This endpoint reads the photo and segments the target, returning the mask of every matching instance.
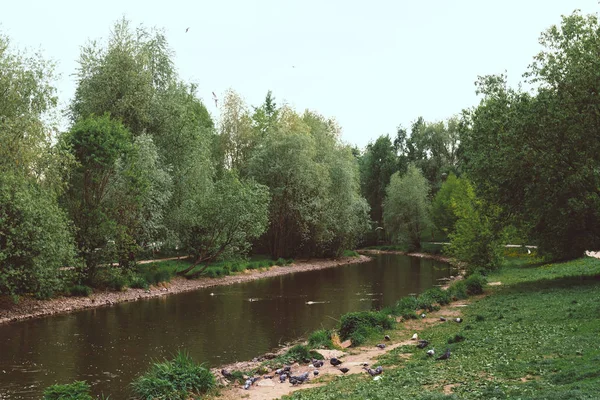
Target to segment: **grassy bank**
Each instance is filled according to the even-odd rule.
[[[544,264],[531,257],[509,258],[504,268],[490,275],[488,280],[503,283],[488,289],[488,296],[477,299],[463,309],[464,323],[438,323],[419,334],[431,342],[428,348],[420,350],[413,346],[403,346],[382,357],[381,363],[387,366],[383,378],[375,382],[365,374],[337,378],[326,386],[294,393],[289,399],[320,400],[344,398],[353,399],[597,399],[600,386],[600,260],[587,258],[559,264]],[[448,347],[452,352],[451,359],[437,362],[424,354],[431,347],[440,355]],[[399,353],[413,353],[407,360],[398,356]]]

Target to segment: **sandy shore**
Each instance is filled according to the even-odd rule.
[[[382,254],[393,254],[404,255],[414,257],[432,259],[443,262],[450,263],[452,262],[452,259],[443,255],[427,253],[413,252],[413,253],[398,251],[382,250],[378,250],[365,249],[357,251],[361,254],[368,255],[373,254],[371,255]]]
[[[79,310],[113,305],[118,303],[150,298],[191,291],[214,286],[228,285],[260,279],[284,275],[297,272],[316,270],[369,261],[369,256],[362,255],[358,257],[345,257],[333,260],[329,259],[319,259],[296,262],[288,266],[274,266],[266,270],[247,270],[243,273],[219,278],[203,278],[192,280],[179,277],[175,277],[171,282],[160,287],[151,287],[149,291],[142,289],[128,289],[122,292],[97,292],[88,297],[60,297],[48,300],[38,300],[27,297],[22,297],[18,304],[14,304],[7,296],[0,298],[0,324],[23,320],[38,317],[63,313]]]

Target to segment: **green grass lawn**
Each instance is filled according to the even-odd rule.
[[[434,348],[439,355],[448,347],[453,354],[448,361],[436,361],[414,346],[401,347],[382,357],[381,362],[386,368],[382,379],[374,382],[368,375],[341,377],[321,388],[296,392],[290,399],[462,399],[600,399],[600,260],[585,258],[558,264],[543,264],[534,258],[521,257],[509,260],[503,268],[489,276],[489,282],[501,281],[503,285],[488,287],[488,296],[473,301],[463,312],[464,323],[444,323],[425,329],[419,336],[431,341],[429,348]],[[414,353],[407,361],[396,355],[403,352]],[[444,394],[444,386],[449,393]]]

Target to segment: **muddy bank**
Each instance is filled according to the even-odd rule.
[[[362,255],[358,257],[344,257],[336,260],[324,259],[298,261],[288,266],[274,266],[267,270],[247,270],[242,273],[219,278],[203,278],[192,280],[179,277],[173,278],[171,282],[158,287],[151,287],[150,290],[130,288],[122,292],[97,292],[88,297],[60,297],[48,300],[38,300],[23,296],[18,304],[14,304],[11,299],[5,296],[0,298],[0,324],[44,316],[98,307],[108,306],[119,303],[132,301],[191,291],[203,288],[247,282],[253,280],[279,276],[292,273],[322,269],[370,261],[368,256]]]

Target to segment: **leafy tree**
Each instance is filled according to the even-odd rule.
[[[456,223],[459,217],[456,210],[457,204],[461,204],[466,200],[463,198],[470,196],[470,192],[472,192],[472,188],[469,182],[464,178],[459,178],[451,172],[433,199],[431,211],[432,220],[437,228],[447,234],[454,232]]]
[[[187,217],[184,221],[187,226],[182,237],[183,243],[196,260],[192,265],[180,274],[185,274],[201,263],[207,263],[219,257],[234,257],[246,254],[250,248],[252,240],[258,238],[265,230],[268,224],[268,211],[269,197],[267,188],[252,181],[241,181],[231,172],[226,172],[221,180],[216,182],[211,190],[185,202],[184,207]],[[204,271],[205,267],[194,274],[199,275]]]
[[[497,217],[499,210],[498,206],[489,205],[476,197],[474,189],[466,179],[462,179],[458,182],[460,190],[451,200],[452,211],[456,218],[454,229],[449,235],[450,245],[445,248],[445,252],[459,260],[465,262],[470,270],[481,268],[491,270],[498,268],[503,258],[504,235],[502,227],[497,225]]]
[[[368,144],[364,153],[361,158],[360,165],[361,193],[366,199],[371,209],[371,219],[381,225],[383,221],[383,211],[382,207],[387,187],[390,181],[392,174],[398,171],[398,164],[396,156],[396,149],[392,143],[388,135],[378,137],[374,143]]]
[[[418,168],[410,164],[406,174],[402,176],[398,173],[393,174],[386,192],[386,196],[384,204],[384,221],[386,230],[394,242],[404,243],[408,245],[410,250],[418,250],[421,246],[421,237],[423,232],[430,224],[428,197],[429,187],[428,183]]]
[[[530,237],[542,252],[555,259],[567,259],[583,255],[584,250],[600,246],[600,175],[597,168],[600,163],[599,118],[600,101],[598,95],[600,88],[597,72],[600,66],[597,50],[600,45],[600,32],[597,16],[591,15],[586,17],[576,13],[562,18],[561,26],[553,26],[541,35],[540,43],[546,48],[536,56],[526,77],[538,88],[531,94],[508,88],[504,76],[491,76],[480,78],[477,89],[484,97],[480,105],[468,115],[470,132],[464,139],[464,153],[467,170],[483,200],[500,205],[499,219],[504,223],[508,221],[520,221]]]
[[[0,294],[7,294],[14,297],[23,294],[33,293],[37,298],[48,298],[64,287],[58,270],[63,266],[74,265],[75,250],[73,244],[73,239],[66,216],[59,207],[53,192],[45,189],[31,178],[24,178],[21,174],[3,173],[0,177]]]
[[[64,153],[52,148],[52,116],[57,102],[52,84],[54,77],[52,64],[38,55],[30,56],[10,49],[8,38],[0,35],[0,128],[0,294],[18,295],[31,293],[41,298],[48,297],[62,288],[59,272],[59,268],[74,263],[74,246],[69,224],[64,214],[58,206],[57,196],[64,187],[60,179],[61,173],[70,160]]]
[[[107,115],[103,116],[86,118],[75,124],[71,130],[63,135],[62,139],[64,144],[73,154],[78,164],[71,174],[70,185],[65,197],[66,206],[77,228],[76,240],[80,255],[84,258],[86,265],[86,274],[91,277],[95,274],[96,268],[99,263],[112,261],[111,256],[107,252],[107,245],[111,240],[115,241],[118,224],[114,209],[110,203],[108,193],[117,173],[117,162],[132,149],[131,134],[121,123],[112,119]]]

